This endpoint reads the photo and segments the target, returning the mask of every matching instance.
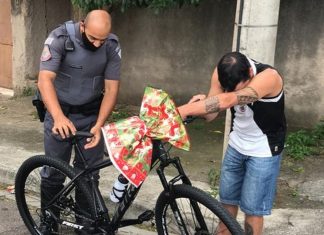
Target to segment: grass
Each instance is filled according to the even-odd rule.
[[[109,124],[110,122],[114,122],[133,116],[138,116],[138,113],[134,112],[134,109],[133,111],[126,105],[122,105],[118,104],[120,105],[116,105],[115,109],[112,112],[108,120]]]
[[[217,197],[219,193],[219,186],[218,188],[219,183],[220,173],[217,169],[213,168],[209,171],[208,176],[208,178],[211,189],[206,193],[209,193],[212,197],[217,198]]]
[[[22,91],[22,92],[21,96],[26,97],[26,96],[30,96],[34,95],[35,91],[36,90],[30,87],[24,87]]]
[[[286,154],[290,157],[295,160],[303,160],[308,156],[315,155],[319,155],[323,149],[324,135],[324,122],[321,122],[317,125],[316,125],[314,129],[308,130],[304,130],[304,129],[288,134],[286,142]]]

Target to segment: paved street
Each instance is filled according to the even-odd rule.
[[[0,222],[1,220],[0,227],[0,234],[3,235],[26,235],[30,234],[27,230],[21,218],[20,217],[18,210],[16,206],[15,201],[13,201],[13,195],[8,195],[10,194],[3,190],[1,191],[0,192]],[[10,198],[12,199],[8,199],[8,197]]]
[[[3,189],[4,187],[0,185],[0,199],[0,235],[28,235],[30,234],[26,228],[19,214],[16,204],[14,200],[14,194],[9,193]],[[129,226],[118,231],[118,235],[152,235],[156,234],[156,233],[137,228],[133,226]]]

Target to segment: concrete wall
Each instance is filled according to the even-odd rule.
[[[112,13],[113,19],[113,32],[117,34],[120,38],[122,50],[122,83],[120,93],[119,101],[139,105],[142,98],[144,87],[148,85],[156,87],[162,88],[172,95],[179,104],[185,102],[195,93],[208,92],[211,76],[218,59],[222,54],[231,50],[236,1],[232,0],[221,1],[219,0],[205,0],[199,7],[187,6],[180,9],[173,9],[164,11],[157,15],[150,9],[132,9],[122,14],[118,10]]]
[[[281,0],[277,42],[275,64],[285,78],[286,104],[286,113],[289,126],[311,126],[321,119],[324,120],[324,24],[324,0],[312,0],[308,1],[298,0]]]
[[[23,88],[29,86],[34,86],[34,84],[38,74],[39,63],[39,59],[43,48],[43,44],[47,36],[48,32],[55,28],[59,24],[69,19],[71,14],[71,5],[70,0],[52,0],[38,1],[26,0],[16,1],[12,0],[12,12],[13,46],[13,86],[16,93],[20,93]]]
[[[113,19],[113,30],[120,38],[123,62],[122,69],[122,81],[119,102],[124,103],[139,105],[142,98],[144,87],[148,85],[162,88],[171,94],[175,99],[177,104],[185,103],[193,94],[208,91],[211,75],[214,68],[221,55],[231,50],[232,44],[236,0],[204,0],[199,7],[187,6],[180,9],[167,10],[157,15],[150,9],[132,9],[123,14],[117,9],[112,13]],[[324,26],[324,0],[281,0],[275,61],[275,65],[284,77],[285,81],[286,101],[286,110],[289,126],[310,126],[324,118],[324,75]],[[21,0],[12,0],[13,46],[13,82],[16,91],[37,77],[39,60],[44,41],[49,31],[69,18],[73,18],[70,0],[47,0],[43,1]]]
[[[231,49],[236,1],[217,0],[219,1],[205,0],[198,8],[192,7],[185,7],[181,9],[169,10],[156,15],[150,9],[134,9],[125,13],[113,12],[113,30],[120,38],[123,51],[122,83],[120,97],[120,102],[139,104],[143,93],[143,88],[147,85],[163,88],[175,97],[177,104],[185,102],[193,94],[201,92],[207,92],[212,71],[221,55]],[[309,127],[324,118],[324,96],[323,92],[324,84],[324,33],[324,1],[320,0],[305,1],[301,0],[281,0],[279,17],[275,64],[285,79],[286,103],[286,112],[289,125]]]

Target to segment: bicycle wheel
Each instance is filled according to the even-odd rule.
[[[201,190],[188,185],[181,184],[181,185],[173,185],[173,197],[165,191],[161,193],[157,201],[155,210],[156,226],[159,235],[188,234],[205,235],[209,234],[214,235],[218,233],[217,227],[219,222],[222,221],[233,235],[240,235],[245,234],[239,224],[221,205],[217,200]],[[177,208],[179,213],[174,213],[174,208]]]
[[[34,235],[45,234],[74,234],[79,231],[86,231],[88,227],[83,224],[90,225],[95,214],[95,209],[91,195],[89,186],[81,179],[74,182],[70,182],[76,175],[75,170],[70,166],[64,162],[43,156],[35,156],[28,159],[22,164],[17,173],[15,181],[15,195],[18,209],[21,216],[30,233]],[[41,179],[40,172],[45,166],[53,172],[64,175],[65,179],[64,186],[69,185],[67,189],[62,193],[53,201],[55,195],[62,191],[62,187],[54,193],[53,190],[48,190],[44,194],[44,187],[41,191]],[[83,208],[76,199],[75,194],[76,189],[78,192],[78,201],[82,201]],[[44,201],[45,197],[49,199],[45,204]],[[43,202],[40,201],[43,196]],[[51,200],[54,202],[49,204]],[[84,203],[87,203],[85,208]]]

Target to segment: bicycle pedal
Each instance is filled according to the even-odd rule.
[[[151,210],[146,210],[146,211],[142,213],[142,214],[138,216],[138,220],[142,222],[151,220],[154,216],[154,212]]]

